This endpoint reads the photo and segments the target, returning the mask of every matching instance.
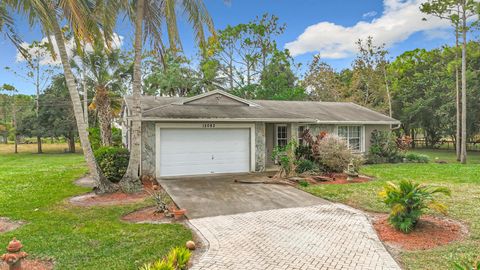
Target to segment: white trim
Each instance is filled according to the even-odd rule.
[[[287,124],[274,124],[274,133],[275,137],[274,146],[277,147],[278,145],[278,127],[285,127],[286,129],[286,135],[287,137],[285,138],[287,142],[288,145],[288,128]]]
[[[290,119],[288,118],[156,118],[154,117],[150,118],[146,117],[141,119],[141,121],[169,122],[257,122],[276,123],[280,122],[287,123],[293,123],[316,124],[327,124],[350,125],[385,125],[400,124],[400,122],[390,121],[323,121],[307,118]],[[127,119],[131,119],[133,117],[127,117]]]
[[[250,101],[243,99],[239,97],[226,92],[222,90],[214,90],[208,92],[191,97],[183,100],[179,102],[172,103],[172,104],[183,105],[199,99],[201,99],[215,94],[219,94],[227,97],[250,106],[254,106],[259,107],[259,105]]]
[[[161,176],[160,169],[160,145],[161,135],[160,131],[163,127],[163,129],[207,129],[202,124],[209,124],[213,122],[208,122],[204,123],[156,123],[155,128],[155,135],[156,139],[155,148],[155,169],[156,177],[158,180]],[[229,123],[215,123],[215,127],[210,129],[239,129],[246,128],[250,129],[250,171],[253,172],[255,171],[256,163],[255,142],[255,124],[251,124],[243,123],[245,124]]]
[[[365,129],[365,125],[343,124],[345,125],[336,125],[334,131],[337,137],[338,135],[339,137],[338,131],[338,127],[340,126],[344,127],[353,126],[360,126],[360,134],[361,138],[360,145],[360,151],[351,150],[354,152],[359,153],[365,153],[366,149],[366,144]],[[347,142],[347,146],[349,144],[348,140]],[[347,135],[349,131],[347,129]]]

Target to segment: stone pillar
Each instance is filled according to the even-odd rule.
[[[265,133],[266,135],[265,123],[255,123],[255,171],[257,172],[261,172],[265,170],[265,154],[266,138]]]

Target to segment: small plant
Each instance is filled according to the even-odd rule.
[[[153,263],[146,264],[138,270],[182,270],[187,269],[188,263],[191,256],[191,252],[187,248],[183,247],[175,247],[169,251],[169,252],[164,258]]]
[[[296,158],[295,151],[297,144],[296,140],[291,140],[286,146],[282,147],[277,146],[273,151],[272,155],[272,159],[277,161],[280,166],[279,177],[284,176],[289,177],[296,172]]]
[[[371,146],[370,146],[367,158],[368,163],[374,163],[372,164],[381,163],[397,163],[402,161],[403,157],[403,153],[401,150],[393,133],[389,131],[382,131],[374,130],[371,134],[371,138],[370,140]]]
[[[119,147],[100,147],[99,149],[95,150],[94,155],[97,161],[100,168],[107,179],[115,183],[119,182],[125,173],[127,169],[129,161],[129,152],[127,149]]]
[[[154,199],[156,206],[156,212],[161,213],[167,214],[168,212],[168,206],[171,202],[172,201],[168,193],[157,185],[153,186],[153,189],[146,189],[146,192]]]
[[[429,156],[422,154],[413,153],[409,153],[405,155],[405,159],[407,162],[418,163],[428,163],[430,160]]]
[[[302,187],[307,187],[311,184],[310,183],[304,180],[300,180],[298,184]]]
[[[296,171],[299,174],[311,171],[314,171],[318,169],[316,165],[313,161],[306,159],[302,159],[297,162]]]
[[[444,214],[446,213],[446,206],[435,200],[434,195],[439,194],[450,196],[451,194],[450,190],[445,187],[434,187],[422,184],[413,183],[412,181],[402,180],[398,185],[391,182],[388,182],[384,187],[384,189],[380,194],[383,201],[391,210],[388,219],[389,223],[395,228],[405,233],[408,233],[412,231],[416,225],[419,219],[426,209],[432,209]]]

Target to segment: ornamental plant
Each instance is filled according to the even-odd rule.
[[[390,208],[390,213],[388,219],[389,223],[396,229],[404,233],[409,233],[414,229],[425,210],[429,209],[437,211],[444,214],[447,212],[447,207],[443,204],[437,201],[435,197],[438,194],[443,194],[447,196],[451,196],[451,191],[445,187],[435,187],[422,184],[414,183],[411,181],[403,180],[396,184],[392,182],[387,182],[382,192],[380,192],[380,196],[385,204]]]
[[[129,152],[127,149],[119,147],[100,147],[99,149],[95,150],[94,155],[97,161],[100,168],[107,179],[114,183],[117,183],[121,180],[127,169],[129,160]]]

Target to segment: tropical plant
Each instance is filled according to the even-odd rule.
[[[411,181],[403,180],[396,184],[390,181],[385,185],[383,191],[379,194],[385,204],[391,209],[388,219],[389,223],[396,229],[402,232],[407,233],[411,232],[417,224],[419,219],[423,215],[425,210],[430,209],[446,214],[447,208],[446,206],[435,199],[435,194],[443,194],[448,196],[452,195],[449,189],[445,187],[435,187],[422,184],[414,183]]]
[[[129,153],[127,149],[119,147],[100,147],[99,149],[95,150],[94,154],[97,161],[103,173],[108,180],[114,183],[116,183],[120,181],[124,174],[128,165]]]
[[[29,22],[32,27],[40,23],[43,33],[57,44],[58,54],[54,53],[53,46],[48,46],[54,58],[59,57],[63,67],[64,74],[72,103],[78,131],[84,155],[92,177],[97,183],[97,192],[112,192],[117,188],[102,175],[95,160],[88,137],[82,106],[67,52],[64,34],[60,23],[65,22],[72,31],[72,35],[75,40],[84,40],[91,41],[99,37],[100,31],[92,8],[91,1],[83,0],[48,1],[44,0],[38,1],[28,0],[24,1],[16,0],[6,0],[1,2],[29,18]],[[104,32],[105,36],[108,36],[108,32]]]
[[[157,185],[156,185],[151,189],[146,189],[147,192],[150,196],[155,202],[156,208],[156,212],[161,213],[168,213],[168,206],[171,202],[172,201],[170,197],[166,191]]]
[[[312,160],[305,159],[301,159],[296,162],[297,163],[296,168],[296,172],[301,174],[302,173],[314,171],[318,169],[316,165]]]
[[[296,159],[295,152],[297,141],[293,139],[288,142],[288,144],[284,146],[278,146],[273,149],[272,158],[275,161],[280,165],[280,169],[278,173],[278,177],[286,176],[284,177],[289,177],[296,172]]]
[[[182,270],[187,269],[188,263],[191,256],[191,252],[187,248],[183,247],[176,247],[172,249],[168,253],[164,258],[153,263],[147,264],[140,268],[140,270]]]
[[[475,260],[477,261],[469,262],[455,262],[454,265],[454,269],[457,270],[480,270],[480,260]]]

